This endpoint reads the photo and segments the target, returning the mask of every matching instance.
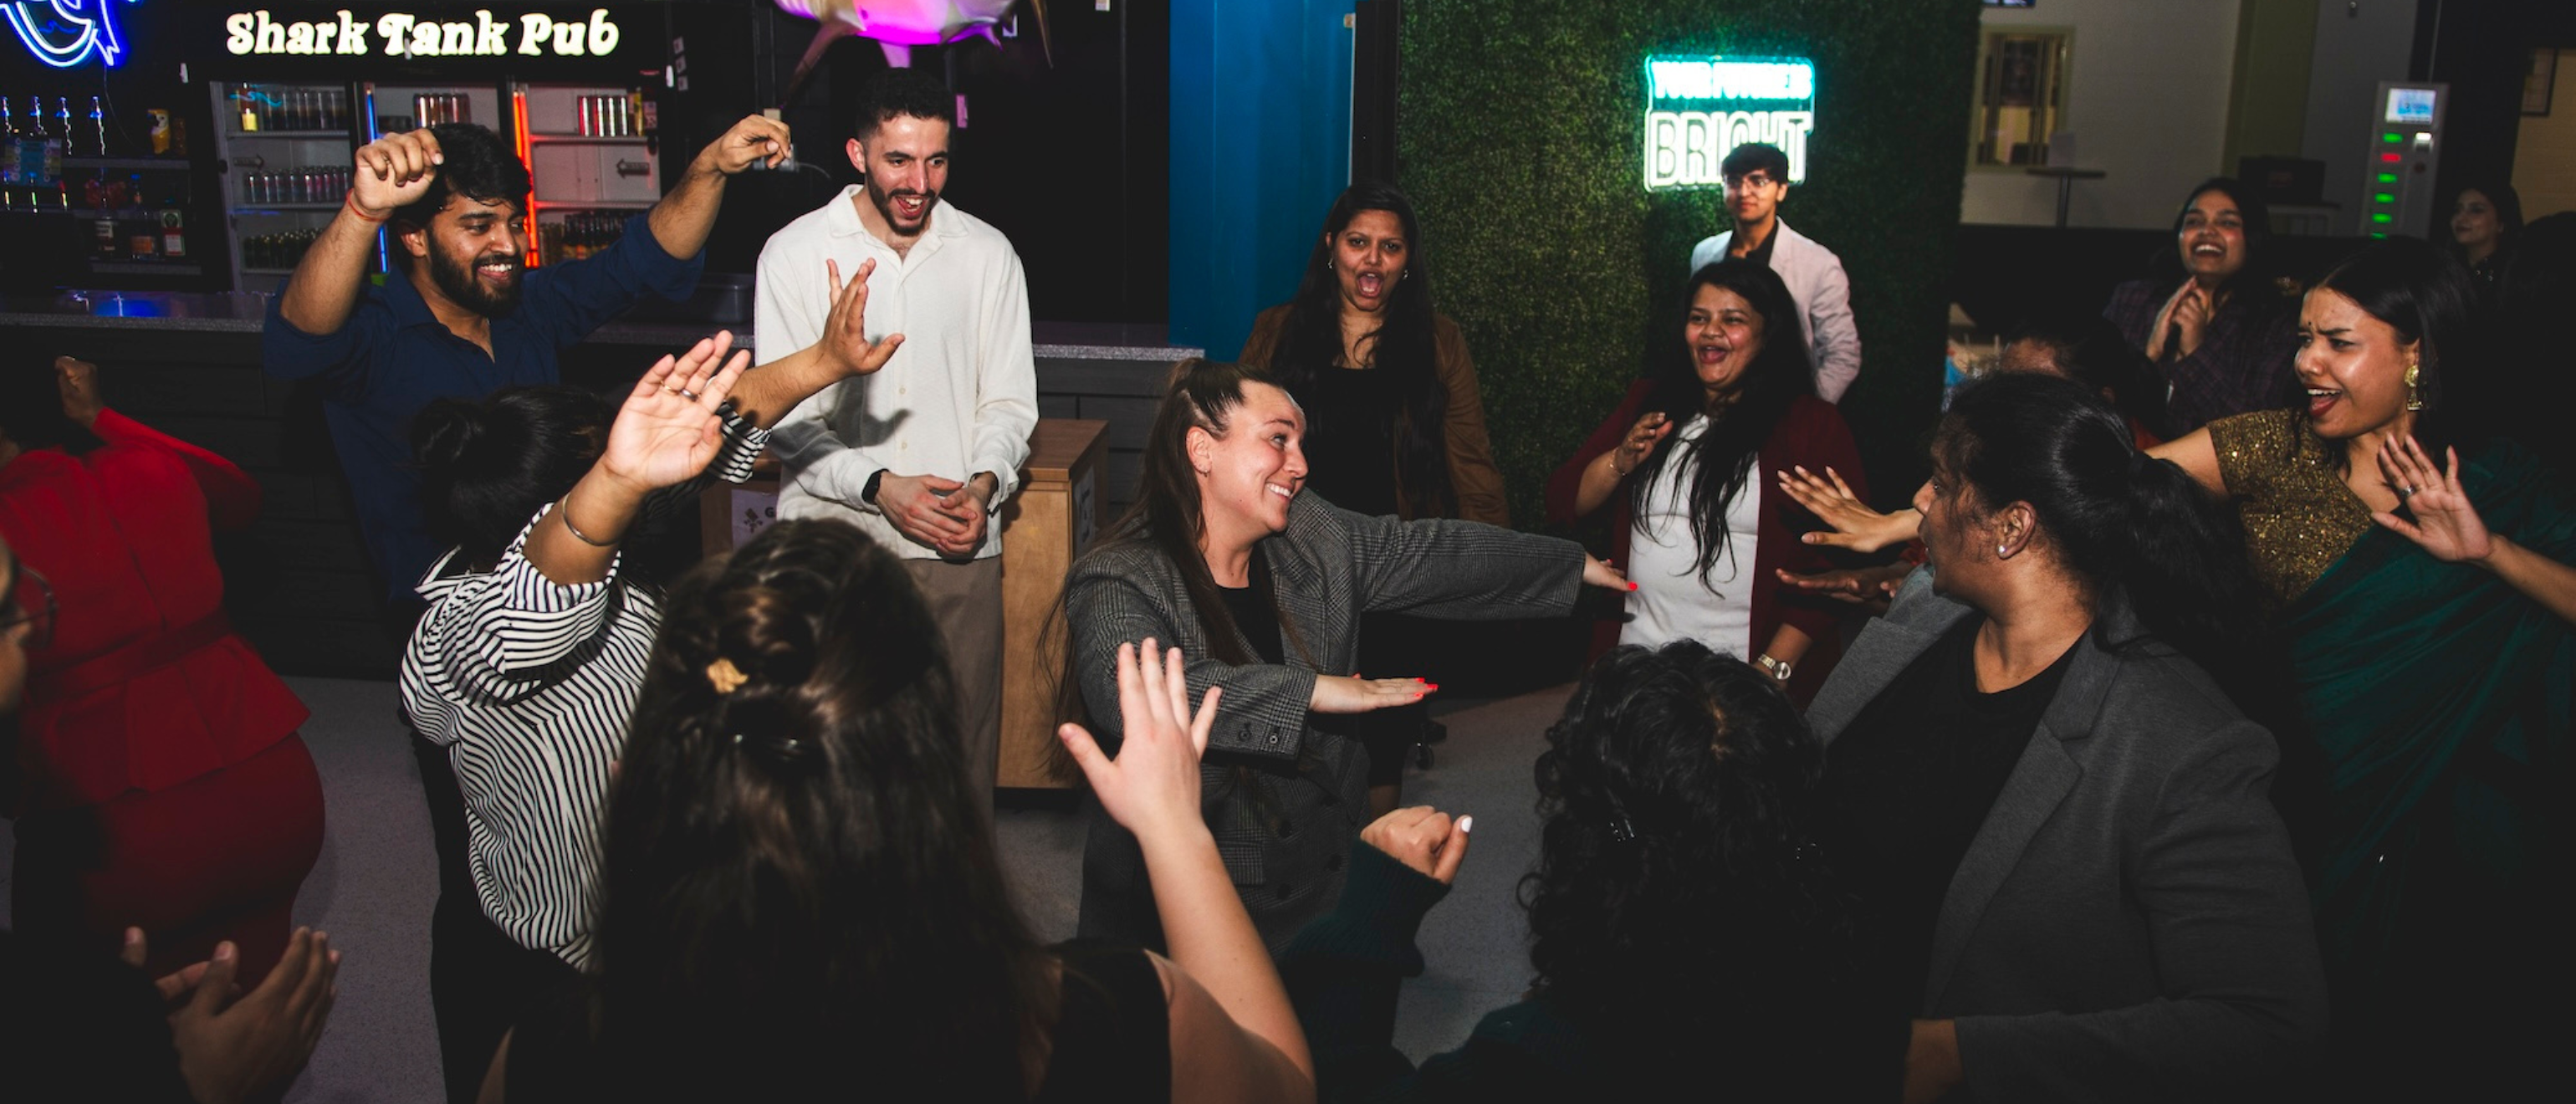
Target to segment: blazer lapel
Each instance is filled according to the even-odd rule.
[[[2081,779],[2082,770],[2064,748],[2062,735],[2045,718],[2037,727],[1946,890],[1936,930],[1925,991],[1925,1010],[1936,1007],[1984,910],[2018,864],[2023,851]]]
[[[1829,747],[1838,734],[1891,682],[1971,610],[1930,593],[1930,570],[1918,568],[1907,580],[1889,614],[1871,622],[1844,655],[1807,710],[1806,719],[1819,740]]]
[[[2075,646],[2079,651],[1948,887],[1937,924],[1925,992],[1925,1011],[1936,1008],[1984,911],[2019,864],[2024,851],[2082,779],[2084,771],[2076,753],[2082,739],[2090,735],[2103,702],[2119,670],[2119,660],[2102,645],[2122,646],[2142,631],[2125,603],[2118,603]]]

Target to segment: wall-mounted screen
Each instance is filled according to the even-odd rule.
[[[2431,123],[2435,121],[2436,90],[2424,88],[2396,88],[2390,90],[2385,112],[2385,121],[2393,123]]]

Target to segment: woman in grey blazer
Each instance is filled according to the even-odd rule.
[[[2260,664],[2259,599],[2231,523],[2175,466],[2138,454],[2121,419],[2081,383],[2033,374],[2002,374],[1961,390],[1933,443],[1933,476],[1915,496],[1931,561],[1859,639],[1810,708],[1809,723],[1829,745],[1827,835],[1833,860],[1860,898],[1866,961],[1893,1013],[1914,1016],[1905,1099],[1927,1101],[1964,1086],[1977,1100],[2195,1100],[2277,1094],[2303,1070],[2325,1031],[2325,992],[2302,880],[2268,790],[2280,756],[2271,734],[2245,716],[2212,673],[2239,687]]]
[[[1105,748],[1119,740],[1114,658],[1119,646],[1153,639],[1186,652],[1191,697],[1222,686],[1220,716],[1202,764],[1205,820],[1245,903],[1273,954],[1339,895],[1344,857],[1367,816],[1365,751],[1346,726],[1351,715],[1421,700],[1437,687],[1415,679],[1354,676],[1361,614],[1394,610],[1432,618],[1501,619],[1568,614],[1582,583],[1627,590],[1627,582],[1572,542],[1457,521],[1361,517],[1303,493],[1302,412],[1260,369],[1193,360],[1181,366],[1155,417],[1143,457],[1141,499],[1068,574],[1064,597],[1069,634],[1067,671]],[[1093,802],[1084,866],[1080,934],[1159,946],[1160,932],[1138,844]]]

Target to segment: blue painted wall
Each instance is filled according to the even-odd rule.
[[[1171,70],[1170,341],[1203,347],[1220,359],[1236,356],[1257,312],[1292,295],[1325,212],[1348,182],[1351,31],[1343,25],[1353,0],[1174,0],[1171,9]]]

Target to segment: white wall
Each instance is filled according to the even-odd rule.
[[[2416,0],[2318,0],[2316,43],[2311,66],[2303,157],[2325,162],[2323,200],[2340,206],[2334,230],[2345,235],[2359,233],[2364,162],[2374,135],[2381,131],[2375,101],[2378,82],[2407,80],[2417,11]]]
[[[2202,179],[2233,170],[2222,162],[2239,0],[2048,0],[2030,9],[1985,8],[1984,27],[2070,27],[2075,30],[2065,128],[2075,134],[2075,166],[2106,170],[2107,178],[2074,182],[2069,209],[2070,226],[2160,229],[2169,225],[2187,190]],[[2054,224],[2057,182],[2028,175],[2020,168],[1968,169],[1961,212],[1964,223]],[[1968,142],[1970,127],[1963,119],[1958,140]]]

